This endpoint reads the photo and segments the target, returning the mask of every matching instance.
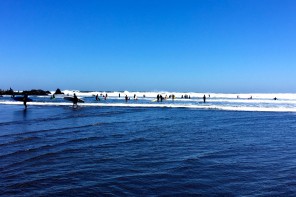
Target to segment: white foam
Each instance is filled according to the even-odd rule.
[[[32,95],[33,102],[29,102],[28,105],[53,106],[72,106],[72,102],[65,102],[62,100],[66,95],[73,96],[74,92],[79,98],[84,98],[85,102],[78,105],[82,106],[105,107],[146,107],[144,108],[155,107],[180,108],[207,109],[245,111],[262,111],[285,112],[296,112],[296,94],[290,93],[273,93],[263,94],[259,93],[237,94],[213,93],[176,92],[168,92],[164,91],[154,92],[141,92],[137,91],[133,92],[125,91],[105,92],[105,91],[82,92],[75,90],[62,90],[66,94],[60,95],[56,95],[56,100],[50,100],[45,98],[51,96],[36,96],[41,99],[35,99]],[[161,94],[163,96],[175,95],[176,99],[173,100],[169,98],[163,102],[150,102],[156,98],[157,94]],[[101,103],[91,103],[94,101],[89,97],[93,97],[98,94],[99,96],[108,94],[108,100]],[[15,105],[21,105],[22,102],[11,101],[13,99],[6,99],[11,96],[5,96],[0,100],[0,104]],[[132,99],[127,104],[124,100],[125,94]],[[192,99],[181,99],[182,96],[188,95]],[[137,102],[132,100],[135,94],[139,98]],[[203,103],[203,96],[206,95],[206,103]],[[273,100],[276,96],[277,100]],[[252,95],[252,99],[247,99],[251,97]],[[121,96],[119,99],[119,93]]]
[[[181,96],[190,95],[191,98],[197,98],[201,99],[205,95],[208,99],[235,99],[239,96],[239,99],[247,99],[251,97],[254,99],[262,99],[271,100],[276,97],[277,99],[282,100],[295,100],[296,102],[296,94],[294,93],[222,93],[200,92],[179,92],[157,91],[144,92],[136,91],[116,91],[112,92],[100,91],[85,92],[81,92],[77,90],[63,90],[61,91],[65,94],[61,96],[68,96],[66,95],[73,96],[75,92],[76,96],[85,97],[92,97],[98,94],[99,95],[103,94],[104,95],[108,94],[109,97],[118,97],[120,93],[122,97],[123,96],[127,95],[129,97],[133,97],[135,93],[136,94],[138,98],[142,98],[145,94],[145,97],[150,98],[154,98],[159,94],[163,95],[164,96],[175,95],[177,99],[181,98]],[[50,91],[52,95],[56,91]],[[10,95],[7,96],[10,97]],[[210,94],[210,98],[209,97]]]
[[[157,103],[149,104],[127,103],[82,103],[78,105],[80,106],[93,107],[135,107],[140,108],[138,107],[147,108],[184,108],[197,109],[218,110],[237,111],[241,111],[274,112],[296,112],[296,108],[290,107],[262,107],[254,106],[256,107],[250,106],[225,106],[219,105],[201,104],[197,105],[191,104],[185,105],[187,104],[169,104]],[[70,106],[74,105],[72,103],[62,102],[56,103],[58,102],[29,102],[28,105],[41,106]],[[0,104],[13,105],[20,105],[24,104],[22,102],[8,101],[1,101]]]

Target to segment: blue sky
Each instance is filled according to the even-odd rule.
[[[159,90],[176,91],[217,92],[296,92],[296,0],[215,0],[109,0],[82,1],[68,0],[0,0],[0,65],[1,71],[0,88],[29,89],[37,88],[48,90],[63,89],[151,91]]]

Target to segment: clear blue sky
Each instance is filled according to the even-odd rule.
[[[96,0],[92,1],[58,0],[0,0],[0,65],[1,71],[0,88],[29,89],[37,88],[48,90],[62,89],[151,91],[155,90],[209,92],[296,92],[296,1],[292,0],[142,0]]]

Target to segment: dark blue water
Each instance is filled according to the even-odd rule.
[[[162,196],[214,195],[225,196],[295,196],[296,192],[296,113],[236,112],[230,111],[157,108],[82,107],[75,109],[68,107],[30,106],[28,110],[24,111],[22,106],[0,105],[0,195],[7,196]]]

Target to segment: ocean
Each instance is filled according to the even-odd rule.
[[[14,101],[8,96],[0,97],[0,196],[7,196],[296,196],[296,94],[208,94],[188,93],[191,99],[181,99],[182,93],[174,93],[178,98],[154,102],[157,93],[138,92],[122,93],[119,99],[119,92],[107,92],[108,96],[106,100],[101,96],[99,101],[94,100],[94,94],[106,94],[106,92],[79,92],[75,92],[86,103],[79,103],[78,107],[74,107],[60,95],[53,99],[48,96],[31,96],[32,102],[28,102],[28,109],[24,110],[22,103]],[[123,99],[126,93],[131,98],[127,102]],[[201,98],[206,94],[206,104]],[[132,99],[135,93],[139,99]],[[74,93],[67,91],[70,96]]]

